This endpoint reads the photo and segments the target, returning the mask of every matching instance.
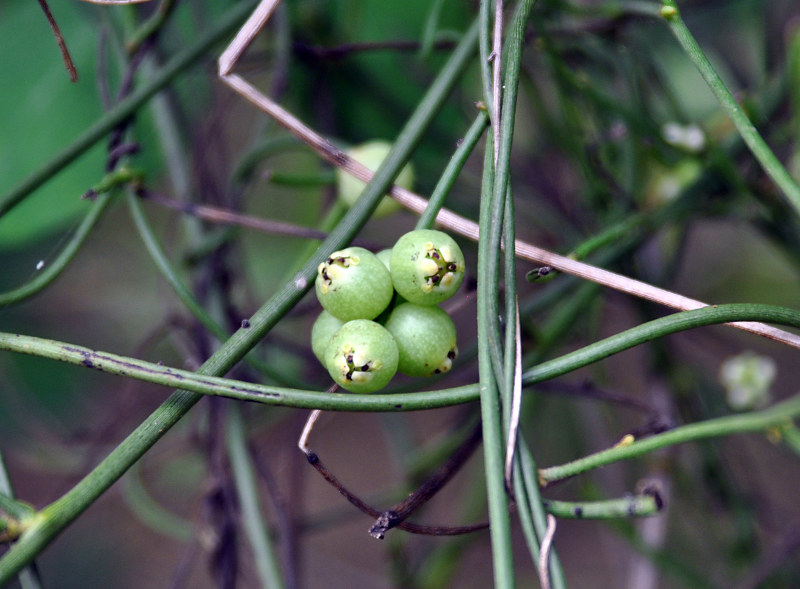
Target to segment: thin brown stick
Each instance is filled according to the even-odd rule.
[[[447,460],[404,500],[381,513],[369,531],[372,536],[378,539],[383,539],[386,532],[393,527],[397,527],[416,510],[432,498],[463,466],[472,455],[478,446],[482,438],[482,430],[480,426],[475,428],[472,433]]]
[[[149,190],[143,190],[142,196],[148,200],[165,207],[208,221],[219,224],[245,227],[268,233],[291,236],[308,239],[316,239],[323,240],[327,237],[327,233],[314,229],[288,223],[255,217],[239,213],[226,209],[189,203],[170,198]]]
[[[309,462],[319,473],[322,477],[353,505],[364,513],[379,519],[385,513],[369,505],[345,487],[322,462],[316,453],[310,450],[305,454]],[[404,530],[410,533],[422,535],[445,536],[462,535],[489,528],[489,522],[482,522],[465,526],[443,526],[423,525],[402,521],[392,527]]]
[[[381,511],[369,505],[344,486],[322,462],[317,454],[310,448],[308,441],[314,426],[322,413],[322,410],[313,410],[308,417],[298,441],[298,447],[305,455],[310,464],[316,469],[326,482],[332,486],[349,502],[364,513],[377,519],[368,532],[376,539],[383,539],[386,531],[395,527],[415,534],[443,536],[461,535],[488,528],[488,521],[466,526],[434,526],[414,524],[403,521],[408,517],[441,489],[464,464],[477,447],[481,439],[481,427],[475,428],[470,436],[443,465],[430,476],[413,492],[405,499],[388,510]],[[338,387],[334,384],[329,391],[335,391]]]
[[[55,36],[58,45],[66,68],[69,74],[70,81],[74,83],[78,81],[78,73],[59,28],[50,10],[46,0],[38,0],[40,5]]]

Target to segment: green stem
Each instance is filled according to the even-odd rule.
[[[239,25],[250,12],[255,2],[251,0],[245,0],[238,3],[221,18],[213,29],[201,36],[197,42],[175,57],[146,84],[127,98],[116,105],[61,152],[0,199],[0,219],[15,206],[95,144],[102,139],[117,126],[131,116],[154,95],[173,81],[175,77],[193,63],[207,54],[208,50],[220,41]]]
[[[32,280],[18,287],[0,294],[0,307],[11,305],[26,299],[41,291],[56,279],[66,268],[75,256],[101,217],[111,199],[111,195],[106,194],[98,197],[89,210],[75,232],[58,255],[43,268]]]
[[[265,404],[301,408],[316,408],[335,411],[389,412],[425,410],[472,402],[478,399],[478,385],[467,385],[453,388],[414,393],[378,394],[362,395],[346,393],[331,393],[255,384],[182,370],[53,340],[0,332],[0,350],[43,357],[172,388],[181,388],[200,394],[232,398]],[[544,362],[523,373],[523,384],[529,385],[550,380],[651,340],[684,330],[734,321],[763,321],[800,328],[800,311],[766,305],[729,304],[678,313],[640,325],[555,359]]]
[[[792,420],[800,416],[800,394],[765,410],[739,415],[721,417],[679,427],[670,431],[627,444],[622,444],[568,463],[539,470],[539,480],[543,486],[587,471],[610,463],[628,459],[670,446],[698,440],[735,434],[766,431],[775,428],[783,427]]]
[[[792,424],[780,429],[780,437],[784,444],[796,454],[800,456],[800,429],[793,424]]]
[[[228,427],[227,432],[228,454],[236,486],[243,523],[254,557],[257,570],[263,586],[273,589],[282,589],[285,585],[264,519],[259,506],[259,488],[247,448],[245,431],[238,406],[231,404],[228,408]]]
[[[175,271],[160,245],[145,215],[138,196],[130,189],[126,194],[126,201],[139,234],[150,256],[156,267],[178,297],[181,302],[202,325],[220,341],[227,339],[229,335],[210,315],[197,300]]]
[[[196,319],[219,341],[223,341],[229,337],[228,331],[208,313],[181,279],[159,243],[145,214],[139,198],[130,190],[126,196],[129,208],[136,227],[142,240],[156,267],[173,290],[183,304]],[[244,358],[248,364],[263,374],[279,383],[294,387],[299,383],[296,378],[258,359],[253,354],[249,354]]]
[[[529,546],[534,563],[538,564],[540,552],[539,540],[545,536],[547,527],[546,513],[540,492],[534,459],[523,437],[518,444],[518,454],[519,458],[515,461],[516,471],[514,483],[516,489],[520,489],[520,497],[524,497],[527,501],[520,509],[520,516],[523,510],[527,511],[535,531],[536,537],[528,540]],[[552,589],[566,589],[566,584],[562,564],[555,550],[551,549],[549,561],[549,567]]]
[[[419,218],[416,224],[416,229],[428,229],[433,227],[437,214],[443,206],[445,198],[449,193],[464,165],[480,139],[489,121],[486,111],[481,111],[472,124],[450,160],[436,185],[426,208]]]
[[[655,515],[661,510],[661,504],[657,497],[650,495],[637,495],[617,499],[587,502],[571,502],[551,500],[544,500],[544,506],[547,512],[557,517],[568,519],[613,519],[629,517],[645,517]]]
[[[523,373],[523,384],[528,385],[549,380],[640,344],[672,333],[709,325],[740,321],[758,321],[796,327],[800,327],[800,311],[788,308],[754,304],[731,304],[706,307],[672,314],[640,325],[529,369]]]
[[[249,325],[238,330],[198,370],[199,375],[220,375],[226,373],[253,348],[304,295],[313,283],[317,265],[332,251],[341,247],[352,239],[374,210],[422,135],[431,123],[473,55],[477,37],[477,22],[466,33],[395,141],[392,149],[356,203],[299,272],[251,317]],[[42,510],[37,521],[0,560],[0,585],[5,583],[27,564],[104,492],[198,402],[203,395],[179,389],[148,417],[95,468],[71,490],[59,499]]]
[[[134,31],[126,45],[126,50],[128,55],[132,55],[138,51],[142,44],[159,31],[163,26],[172,12],[176,4],[175,0],[162,0],[154,13]]]
[[[479,304],[477,321],[478,335],[479,388],[483,433],[484,464],[487,492],[495,583],[496,587],[509,588],[514,586],[514,576],[508,504],[504,481],[504,447],[501,410],[497,379],[500,373],[495,371],[493,359],[499,346],[499,336],[495,323],[497,303],[497,283],[496,279],[499,238],[499,234],[495,244],[489,239],[479,240],[477,269],[478,279],[477,295]],[[480,225],[481,235],[490,235],[490,224],[495,221],[492,217],[493,196],[489,182],[484,181],[484,188],[481,198]],[[489,140],[486,147],[484,169],[484,179],[492,179],[493,142]]]
[[[510,155],[513,138],[515,112],[525,28],[533,0],[524,0],[518,4],[509,28],[507,41],[504,48],[502,107],[499,121],[493,120],[492,124],[500,128],[495,162],[493,141],[488,142],[484,168],[484,184],[492,181],[491,190],[487,185],[481,197],[480,234],[478,257],[478,330],[480,393],[483,429],[484,460],[488,500],[495,584],[499,588],[515,586],[508,500],[505,484],[504,469],[505,448],[501,404],[498,387],[501,383],[503,366],[499,363],[497,372],[492,366],[492,357],[496,358],[501,345],[500,327],[497,322],[499,271],[499,255],[506,199],[510,199]],[[481,12],[489,9],[484,1]],[[495,56],[495,63],[502,56]]]
[[[122,481],[122,491],[126,505],[139,520],[154,530],[167,537],[182,543],[190,542],[194,534],[193,524],[160,505],[148,492],[143,483],[138,469],[134,467]]]
[[[800,216],[800,186],[791,176],[766,143],[717,73],[682,19],[675,0],[663,0],[662,15],[681,46],[695,65],[730,118],[744,141],[765,171],[779,187],[796,213]]]

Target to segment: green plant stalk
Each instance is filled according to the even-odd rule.
[[[223,327],[216,322],[197,300],[175,271],[160,245],[144,213],[140,200],[133,190],[127,190],[126,199],[132,218],[146,249],[157,268],[183,304],[196,319],[212,334],[221,342],[230,336]]]
[[[681,46],[695,65],[734,124],[743,140],[766,172],[784,194],[790,206],[800,215],[800,186],[791,176],[766,143],[717,73],[682,19],[675,0],[663,0],[662,16]]]
[[[546,512],[541,497],[534,459],[524,438],[520,438],[518,445],[518,458],[515,465],[521,477],[514,480],[515,488],[520,488],[523,496],[527,498],[528,511],[537,537],[532,541],[534,550],[530,553],[534,559],[534,563],[538,565],[539,555],[539,538],[543,538],[546,534],[547,524]],[[550,581],[553,589],[565,589],[567,585],[565,579],[562,565],[555,549],[551,548],[549,561]]]
[[[514,248],[503,248],[504,268],[503,274],[505,286],[504,315],[505,329],[503,379],[501,390],[501,395],[506,438],[510,435],[511,428],[519,424],[512,424],[512,408],[515,390],[515,379],[518,368],[521,372],[521,366],[517,367],[517,345],[519,316],[518,309],[516,271],[516,259]],[[515,243],[515,223],[514,206],[512,193],[509,189],[505,199],[503,243]]]
[[[273,155],[287,153],[291,151],[309,152],[309,148],[294,136],[287,133],[268,137],[256,144],[246,153],[241,158],[232,174],[233,181],[239,184],[245,184],[250,182],[261,164],[269,157]]]
[[[693,328],[716,324],[743,321],[760,321],[795,327],[800,327],[800,311],[788,308],[756,304],[728,304],[704,307],[699,309],[675,313],[637,326],[536,366],[524,372],[522,376],[523,384],[528,385],[552,379],[609,356],[656,338]],[[751,319],[758,315],[763,319]],[[589,362],[585,362],[588,357],[593,359]]]
[[[331,170],[324,170],[319,172],[297,173],[284,173],[276,171],[269,172],[267,179],[270,184],[283,186],[307,188],[310,187],[316,188],[330,185],[334,183],[335,179],[335,173]]]
[[[483,101],[487,114],[491,112],[492,106],[492,74],[491,61],[489,57],[492,51],[492,47],[491,36],[492,36],[493,4],[493,0],[481,0],[479,16],[480,27],[479,44],[479,59],[482,89]]]
[[[20,286],[0,294],[0,307],[8,306],[27,299],[44,289],[60,275],[74,258],[105,211],[111,199],[111,195],[106,194],[98,197],[88,211],[78,227],[58,255],[49,263],[30,281]]]
[[[18,502],[14,498],[14,494],[1,451],[0,454],[0,511],[12,517],[16,522],[11,522],[0,513],[0,537],[9,531],[10,526],[22,522],[28,517],[35,515],[35,511],[32,506]],[[19,571],[18,580],[22,589],[43,589],[35,562]],[[28,525],[27,521],[22,525]]]
[[[206,54],[208,50],[221,41],[245,19],[256,3],[251,0],[243,0],[230,9],[217,23],[215,27],[201,36],[198,41],[176,56],[147,83],[124,100],[116,105],[62,151],[0,199],[0,219],[16,205],[104,137],[122,122],[129,118],[154,95],[164,88],[180,73]]]
[[[434,409],[477,400],[477,385],[467,385],[433,393],[379,394],[362,395],[344,392],[336,393],[263,385],[197,373],[96,350],[72,344],[17,334],[0,333],[0,350],[15,352],[38,356],[171,388],[179,388],[203,395],[224,397],[269,405],[311,409],[316,408],[333,411],[385,411],[390,412]]]
[[[155,265],[180,300],[193,316],[219,341],[223,341],[229,337],[229,332],[205,310],[182,280],[163,250],[145,214],[139,198],[134,192],[129,190],[126,199],[135,225],[143,242]],[[255,369],[277,382],[288,386],[297,386],[298,380],[263,361],[259,360],[249,353],[245,358],[246,362]]]
[[[531,506],[531,500],[528,494],[528,487],[524,482],[519,459],[516,457],[514,465],[513,480],[514,496],[521,528],[532,562],[537,564],[540,551],[540,544],[534,523]],[[535,484],[538,489],[538,483]]]
[[[36,512],[32,507],[13,498],[13,495],[6,491],[0,491],[0,511],[10,517],[20,522],[31,517]]]
[[[660,510],[660,505],[657,499],[649,495],[637,495],[615,499],[586,502],[571,502],[551,500],[544,500],[544,506],[547,512],[557,517],[568,519],[611,519],[631,517],[645,517],[658,514]]]
[[[30,336],[0,332],[0,350],[43,357],[172,388],[180,388],[204,395],[219,396],[264,404],[301,408],[318,408],[332,411],[385,412],[428,410],[476,401],[479,395],[477,384],[425,392],[364,395],[303,390],[256,384],[178,369],[67,343]],[[523,385],[531,385],[558,377],[648,341],[684,330],[734,321],[763,321],[800,328],[800,311],[767,305],[729,304],[677,313],[645,323],[560,357],[542,363],[523,373]]]
[[[484,189],[481,196],[480,227],[481,238],[478,248],[478,327],[480,395],[483,429],[484,460],[489,512],[495,586],[499,588],[514,587],[514,569],[507,496],[504,473],[505,446],[503,432],[503,421],[498,386],[503,384],[502,363],[494,370],[492,359],[502,357],[500,349],[501,332],[497,322],[499,270],[499,255],[506,199],[510,199],[510,155],[514,129],[515,111],[525,27],[534,0],[523,0],[517,7],[509,28],[508,37],[504,47],[502,107],[500,121],[493,120],[492,125],[499,125],[498,145],[487,142],[484,170]],[[482,3],[482,13],[488,10],[487,3]]]
[[[352,239],[371,214],[419,140],[432,121],[472,56],[477,42],[477,21],[466,33],[398,136],[391,150],[358,200],[298,273],[251,317],[249,327],[239,329],[197,370],[200,375],[220,375],[227,372],[252,349],[303,296],[312,285],[317,266],[330,252],[341,247]],[[25,566],[105,491],[200,400],[202,395],[184,390],[177,390],[109,454],[105,459],[70,491],[40,511],[36,522],[0,560],[0,586]]]
[[[425,59],[429,57],[434,46],[437,29],[441,16],[444,0],[433,0],[425,22],[420,42],[420,48],[418,54],[419,59]]]
[[[795,424],[790,424],[780,429],[780,434],[782,442],[797,455],[800,455],[800,430]]]
[[[486,111],[481,111],[470,127],[448,163],[432,193],[425,211],[421,214],[414,229],[431,229],[434,225],[436,216],[444,204],[444,200],[449,193],[464,165],[480,139],[489,121]]]
[[[162,0],[154,13],[135,30],[126,44],[126,52],[131,56],[138,51],[142,44],[159,31],[165,23],[172,12],[176,4],[175,0]]]
[[[182,543],[191,542],[193,535],[193,524],[163,507],[153,499],[144,486],[137,468],[133,468],[126,477],[122,479],[122,490],[124,499],[128,508],[146,525],[167,537]]]
[[[627,444],[621,444],[568,463],[539,470],[539,479],[542,486],[615,462],[628,459],[673,445],[736,433],[764,432],[773,428],[785,426],[791,420],[800,416],[800,394],[764,410],[744,414],[721,417],[679,427],[669,431]]]
[[[502,588],[511,588],[515,586],[512,548],[510,534],[509,506],[504,481],[504,442],[500,401],[497,381],[500,376],[501,363],[496,370],[494,358],[499,356],[499,333],[496,324],[499,236],[498,232],[495,243],[488,239],[478,240],[477,285],[478,313],[477,321],[478,339],[479,388],[483,435],[484,465],[487,493],[495,587]],[[493,154],[492,143],[489,139],[486,146],[480,216],[480,234],[489,237],[492,223],[496,222],[492,215],[494,198],[491,187]]]
[[[247,448],[245,432],[238,405],[229,404],[227,408],[228,412],[227,429],[228,455],[235,482],[243,524],[254,556],[257,571],[263,586],[273,589],[282,589],[285,585],[274,549],[259,506],[259,489]]]

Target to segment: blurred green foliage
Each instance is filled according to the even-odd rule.
[[[598,265],[709,302],[761,302],[797,307],[800,221],[751,157],[701,77],[660,20],[640,15],[637,2],[538,0],[527,30],[511,170],[518,238],[564,254],[617,224],[627,227],[586,255]],[[556,543],[570,587],[623,587],[634,570],[651,572],[655,587],[790,587],[800,585],[797,557],[797,457],[771,440],[750,436],[665,450],[646,459],[617,464],[547,492],[559,499],[597,499],[629,493],[643,477],[660,478],[668,496],[667,514],[643,523],[560,523]],[[286,0],[238,67],[295,115],[339,146],[395,137],[479,8],[477,3],[456,1]],[[244,539],[225,447],[224,400],[207,399],[141,461],[131,476],[157,504],[195,527],[186,543],[148,524],[147,501],[114,487],[39,560],[46,586],[160,586],[227,587],[259,583]],[[142,171],[146,189],[168,199],[328,231],[337,220],[331,168],[215,79],[219,43],[176,77],[161,99],[142,106],[125,138],[139,147],[124,163]],[[419,587],[491,586],[490,538],[484,532],[456,539],[416,537],[397,531],[382,545],[367,536],[368,521],[323,484],[294,447],[305,413],[248,404],[243,409],[266,520],[295,552],[282,555],[303,587]],[[721,361],[749,347],[774,358],[779,370],[771,395],[778,400],[796,393],[796,351],[718,327],[662,339],[529,391],[521,428],[539,465],[557,464],[612,445],[625,433],[709,419],[729,412],[716,376]],[[0,27],[0,149],[0,197],[43,166],[106,112],[98,88],[106,83],[114,96],[130,62],[124,43],[159,4],[108,7],[54,0],[51,6],[79,72],[80,82],[71,85],[37,2],[5,0]],[[180,304],[152,264],[119,194],[65,273],[38,295],[0,311],[2,331],[39,335],[180,367],[197,368],[219,345]],[[164,391],[35,358],[0,355],[0,445],[18,496],[40,508],[62,495],[157,405]],[[688,26],[765,138],[794,174],[800,169],[800,10],[794,0],[687,0],[679,4]],[[198,219],[144,199],[146,214],[179,275],[214,318],[233,331],[293,275],[319,241]],[[311,440],[339,478],[375,505],[387,505],[409,491],[415,464],[439,465],[462,437],[457,425],[476,419],[473,407],[399,416],[334,415]],[[80,197],[105,176],[107,150],[105,138],[0,219],[0,290],[26,283],[57,256],[92,203]],[[654,306],[601,290],[585,293],[566,275],[528,284],[522,278],[534,265],[517,263],[525,358],[551,358],[664,313]],[[269,382],[283,377],[293,385],[324,391],[330,380],[309,352],[309,329],[319,307],[309,296],[278,324],[254,354],[276,372],[267,377],[249,368],[236,369],[234,377]],[[428,196],[483,98],[477,59],[413,155],[419,193]],[[197,0],[177,3],[133,79],[136,88],[221,20],[238,2]],[[484,517],[485,489],[480,460],[472,460],[417,519],[455,525]],[[461,360],[456,370],[431,388],[476,382],[474,291],[468,285],[452,314],[458,326]],[[445,206],[477,220],[483,159],[473,155]],[[369,222],[358,238],[375,250],[387,246],[415,223],[409,212]],[[520,586],[533,585],[536,573],[518,526],[513,530]],[[665,128],[700,131],[700,147],[672,140]],[[478,248],[461,240],[473,270]]]

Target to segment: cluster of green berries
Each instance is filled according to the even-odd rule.
[[[333,253],[319,266],[315,284],[317,297],[324,309],[314,324],[311,336],[312,350],[337,384],[349,391],[359,393],[375,392],[386,386],[397,371],[410,376],[426,376],[448,372],[457,354],[456,329],[450,316],[436,305],[454,295],[463,280],[465,267],[464,257],[457,243],[447,234],[433,230],[414,230],[402,236],[392,249],[375,254],[363,248],[351,247]]]

